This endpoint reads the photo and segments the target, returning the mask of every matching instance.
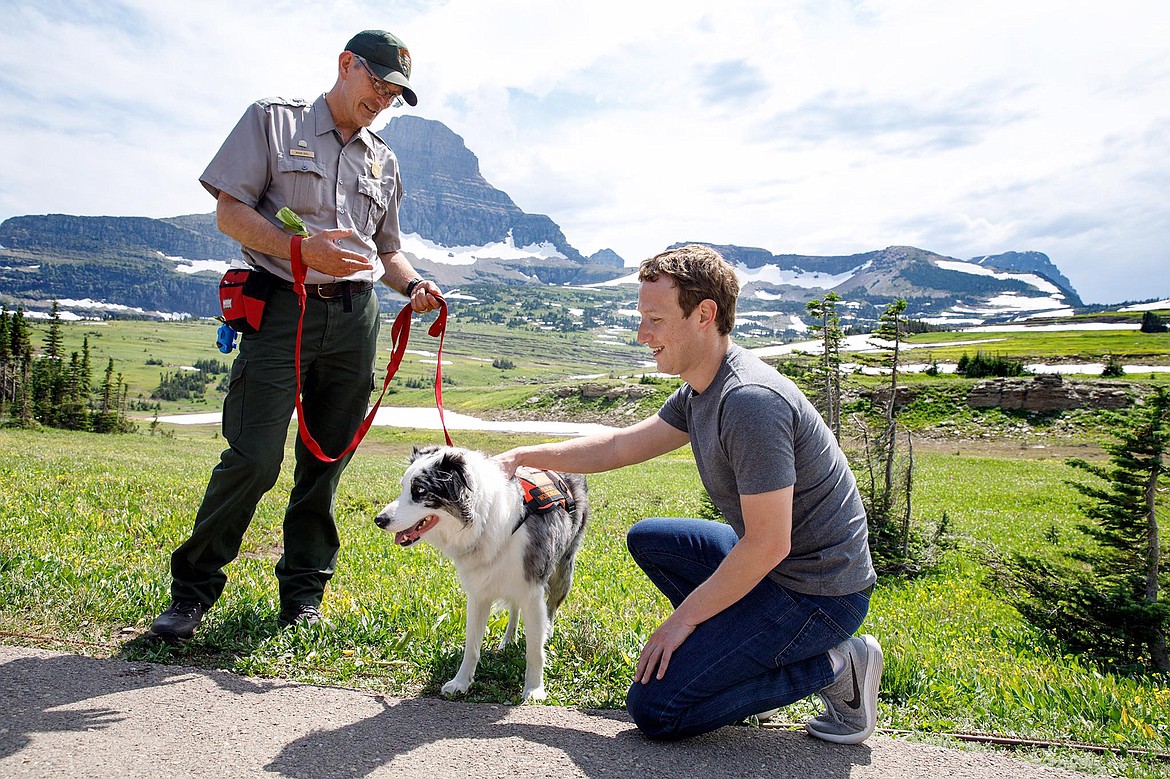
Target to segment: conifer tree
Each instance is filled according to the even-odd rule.
[[[8,365],[11,355],[10,332],[10,316],[6,306],[0,309],[0,366]]]
[[[63,356],[63,336],[61,328],[61,322],[58,302],[54,300],[52,306],[49,321],[49,329],[45,345],[45,355],[52,359],[61,359]]]
[[[117,404],[118,406],[117,389],[114,382],[114,363],[111,357],[106,367],[103,380],[99,386],[98,410],[92,421],[93,427],[96,432],[114,432],[118,426]]]
[[[1107,467],[1077,459],[1068,463],[1096,477],[1092,483],[1077,482],[1073,486],[1088,499],[1084,510],[1089,521],[1080,528],[1095,543],[1092,549],[1063,554],[1056,559],[1017,555],[1010,575],[1023,593],[1017,605],[1024,616],[1076,650],[1125,664],[1143,665],[1163,673],[1170,672],[1167,642],[1170,629],[1170,601],[1164,596],[1170,584],[1170,574],[1160,542],[1159,516],[1166,513],[1165,487],[1170,436],[1170,393],[1161,387],[1121,425],[1110,432],[1115,440],[1103,445],[1110,457]]]
[[[895,419],[898,382],[898,371],[901,344],[906,332],[906,319],[904,315],[907,308],[907,302],[902,299],[897,299],[886,307],[879,320],[879,325],[873,336],[880,340],[890,342],[887,346],[879,343],[879,347],[888,351],[888,365],[890,372],[889,395],[886,405],[885,414],[886,428],[884,434],[885,490],[888,495],[894,489],[894,474],[896,431]]]
[[[1164,333],[1168,331],[1168,325],[1153,311],[1145,311],[1142,320],[1140,327],[1140,331],[1144,333]]]
[[[89,398],[92,392],[92,379],[91,356],[88,336],[84,336],[83,340],[82,357],[80,369],[80,375],[81,381],[79,387],[79,391],[85,398]]]
[[[807,304],[806,309],[815,322],[809,328],[821,337],[823,345],[822,358],[820,369],[823,375],[825,420],[839,442],[841,437],[840,412],[840,346],[843,336],[839,316],[836,311],[836,304],[841,298],[835,293],[829,292],[821,299],[814,299]]]
[[[10,338],[10,318],[6,307],[0,307],[0,418],[7,411],[14,396],[14,377],[11,363]]]
[[[13,358],[18,360],[25,359],[31,359],[32,351],[30,330],[24,316],[23,307],[19,307],[13,315],[10,324],[10,351]]]
[[[65,373],[65,389],[60,406],[56,415],[56,425],[71,430],[88,430],[90,426],[87,401],[89,397],[81,390],[86,383],[82,377],[82,362],[79,352],[72,352],[69,366]]]

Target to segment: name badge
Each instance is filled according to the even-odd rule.
[[[370,167],[372,176],[376,178],[380,178],[382,174],[383,166],[382,162],[372,162]]]
[[[315,153],[311,151],[298,149],[290,149],[288,153],[292,156],[302,157],[311,159],[315,157]]]

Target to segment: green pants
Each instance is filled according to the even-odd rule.
[[[278,288],[270,294],[260,333],[244,335],[232,369],[222,417],[222,432],[229,445],[212,473],[190,537],[171,557],[173,599],[194,600],[209,606],[219,598],[227,580],[222,568],[235,558],[260,498],[276,483],[282,463],[296,392],[294,358],[299,307],[295,292]],[[346,448],[367,413],[376,354],[379,317],[377,298],[372,291],[352,296],[352,312],[345,312],[342,299],[307,299],[301,355],[302,401],[308,428],[327,456],[335,456]],[[284,552],[276,566],[282,610],[299,604],[319,605],[334,568],[340,543],[333,513],[335,490],[350,455],[333,464],[320,461],[296,438],[294,483],[283,522]]]

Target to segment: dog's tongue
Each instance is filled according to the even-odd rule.
[[[430,515],[422,520],[414,526],[407,530],[400,531],[395,534],[395,543],[401,546],[408,546],[419,540],[419,538],[431,529],[438,523],[439,519],[438,515]]]

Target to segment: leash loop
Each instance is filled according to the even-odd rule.
[[[297,328],[294,360],[297,385],[295,400],[298,423],[298,434],[301,440],[317,459],[327,463],[336,462],[355,450],[370,428],[392,381],[399,368],[405,353],[410,331],[413,310],[409,301],[396,317],[391,330],[392,343],[390,360],[387,366],[382,392],[355,434],[353,440],[341,453],[334,457],[325,454],[308,429],[302,402],[301,361],[303,322],[307,305],[307,294],[304,283],[307,275],[301,252],[302,235],[292,236],[291,247],[291,265],[293,277],[293,290],[298,296],[300,311]],[[435,391],[436,404],[447,445],[454,445],[445,422],[441,385],[442,353],[448,315],[447,302],[440,296],[434,295],[440,302],[439,314],[429,329],[429,336],[440,338],[436,368]]]

